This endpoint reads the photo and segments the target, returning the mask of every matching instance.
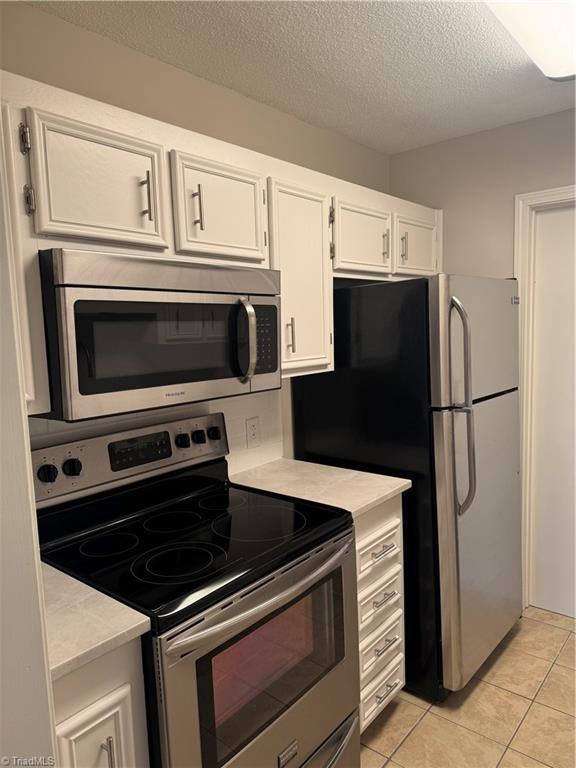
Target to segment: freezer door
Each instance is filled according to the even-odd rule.
[[[461,514],[460,502],[467,497],[470,483],[465,411],[435,411],[433,415],[437,495],[444,687],[456,691],[464,686],[519,618],[522,609],[521,556],[521,520],[518,392],[514,392],[474,404],[476,491],[469,507]]]
[[[518,387],[518,322],[517,281],[500,279],[460,276],[441,274],[429,280],[429,315],[431,374],[431,398],[433,407],[445,407],[464,402],[465,351],[468,342],[471,359],[472,396],[474,400]]]

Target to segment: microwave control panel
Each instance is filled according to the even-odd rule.
[[[34,450],[32,456],[36,502],[40,507],[104,490],[131,482],[140,474],[152,476],[174,469],[223,457],[229,452],[224,417],[222,413],[216,413],[88,439]]]
[[[270,373],[275,372],[278,368],[278,345],[277,340],[278,330],[277,307],[272,305],[255,305],[256,319],[257,359],[255,374]]]

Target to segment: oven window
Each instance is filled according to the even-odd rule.
[[[295,601],[227,643],[197,661],[198,703],[200,716],[203,768],[217,768],[225,763],[327,674],[344,656],[344,634],[341,572],[338,570]]]
[[[247,322],[237,303],[224,304],[220,303],[116,302],[79,300],[74,304],[75,316],[79,389],[83,395],[238,377],[246,364],[247,350]]]

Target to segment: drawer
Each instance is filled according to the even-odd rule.
[[[398,562],[402,544],[401,529],[401,520],[395,517],[390,523],[366,537],[358,541],[356,546],[357,552],[357,569],[358,579],[371,581],[393,565]]]
[[[362,732],[372,721],[387,705],[404,684],[404,654],[398,654],[391,663],[382,672],[378,677],[361,690],[360,713]]]
[[[367,635],[364,631],[373,619],[378,618],[379,623],[386,620],[398,606],[402,596],[402,568],[398,563],[385,573],[382,578],[376,581],[360,592],[358,600],[359,604],[359,627],[361,639]]]
[[[391,662],[396,655],[404,652],[403,629],[403,610],[397,609],[386,622],[369,635],[360,645],[360,662],[361,686],[365,685]]]

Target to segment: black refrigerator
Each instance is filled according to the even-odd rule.
[[[449,691],[462,688],[514,624],[522,610],[521,563],[521,528],[518,381],[518,301],[515,280],[438,275],[431,278],[372,283],[336,279],[334,294],[335,371],[292,379],[294,458],[411,479],[412,487],[403,497],[406,689],[431,701],[443,700]]]

